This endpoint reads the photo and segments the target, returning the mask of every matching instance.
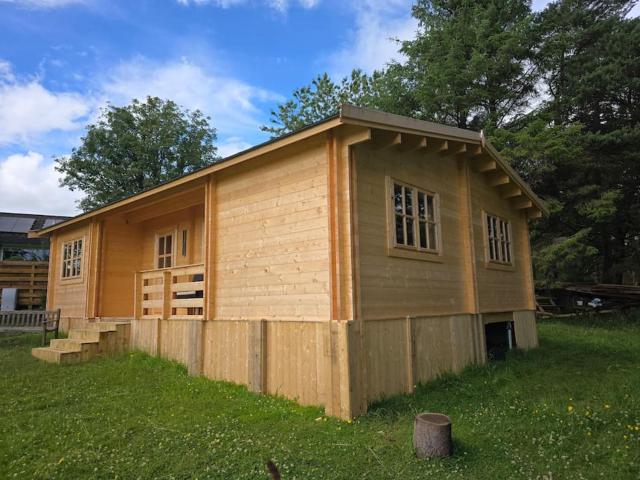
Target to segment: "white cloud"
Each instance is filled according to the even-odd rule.
[[[153,62],[141,57],[121,64],[113,70],[99,88],[105,98],[116,104],[125,104],[134,98],[143,99],[148,95],[171,99],[180,105],[189,109],[198,109],[211,117],[211,124],[217,128],[221,136],[255,135],[262,120],[263,111],[258,107],[258,103],[283,100],[278,95],[217,72],[207,67],[185,60],[162,63]]]
[[[35,136],[54,131],[68,131],[80,129],[91,109],[92,102],[89,98],[73,92],[53,92],[46,89],[38,79],[19,80],[15,77],[9,64],[0,60],[0,145],[18,142],[26,142]]]
[[[0,3],[9,3],[29,8],[46,9],[55,8],[59,8],[67,6],[74,4],[83,4],[87,3],[87,0],[0,0]]]
[[[399,45],[392,39],[406,40],[414,37],[418,23],[411,15],[412,0],[363,0],[354,4],[355,22],[354,30],[350,32],[343,48],[332,55],[327,59],[329,72],[335,77],[341,77],[346,75],[354,68],[359,68],[369,73],[376,69],[380,69],[392,60],[400,60]]]
[[[294,3],[306,9],[314,8],[319,2],[321,0],[299,0],[295,1],[289,0],[263,0],[267,6],[281,12],[286,12],[290,7]],[[212,5],[224,8],[228,8],[248,3],[248,0],[177,0],[179,4],[187,6],[192,4],[197,6],[206,5]]]
[[[30,151],[25,154],[14,154],[0,161],[0,211],[65,215],[73,215],[78,213],[74,202],[81,198],[81,194],[59,186],[59,173],[55,171],[53,162],[46,163],[42,154]]]
[[[225,158],[239,152],[248,149],[254,145],[246,141],[240,137],[229,137],[218,144],[218,154],[223,158]]]

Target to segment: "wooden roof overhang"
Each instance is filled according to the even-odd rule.
[[[544,203],[519,176],[498,154],[494,147],[486,140],[481,132],[477,132],[349,105],[342,105],[339,113],[319,122],[230,156],[214,164],[147,190],[81,214],[47,228],[29,232],[29,238],[37,238],[107,213],[116,211],[128,206],[135,209],[134,203],[144,201],[144,205],[166,196],[200,187],[207,175],[266,154],[343,125],[361,126],[369,130],[357,143],[372,141],[375,148],[397,148],[402,151],[419,150],[466,156],[470,158],[472,168],[485,176],[490,185],[500,189],[502,197],[509,200],[515,208],[526,210],[528,218],[538,218],[549,213]]]

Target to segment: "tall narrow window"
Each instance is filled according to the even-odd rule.
[[[83,249],[83,239],[76,239],[62,243],[63,245],[62,278],[76,278],[81,276]]]
[[[157,262],[158,268],[167,268],[172,266],[173,235],[169,235],[159,236],[157,244]]]
[[[506,220],[499,217],[486,214],[486,232],[488,260],[492,262],[507,264],[512,264],[511,232],[510,223]]]
[[[182,230],[182,234],[181,251],[182,257],[186,257],[187,255],[187,247],[188,235],[188,231],[189,230],[186,229]]]
[[[395,181],[392,183],[393,221],[394,241],[396,246],[434,252],[438,250],[438,237],[437,204],[435,195]]]

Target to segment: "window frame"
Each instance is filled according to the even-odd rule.
[[[154,252],[154,269],[160,270],[161,269],[174,268],[176,265],[177,257],[179,257],[179,253],[176,253],[176,239],[178,235],[176,230],[170,230],[168,231],[158,232],[155,237]],[[171,253],[168,254],[164,253],[160,256],[160,240],[168,237],[171,237]],[[170,258],[171,265],[166,266],[166,258]],[[163,259],[163,267],[159,266],[160,257]]]
[[[513,267],[515,263],[514,256],[512,222],[507,218],[485,211],[483,214],[483,222],[482,226],[485,245],[485,261],[488,266]],[[497,230],[498,235],[494,234]],[[492,232],[490,232],[490,224]]]
[[[86,248],[86,241],[85,236],[81,236],[62,241],[61,243],[60,268],[60,279],[63,281],[77,281],[83,279],[84,269],[84,255]],[[74,251],[78,251],[76,244],[80,242],[79,254],[74,254]],[[70,257],[66,258],[67,246],[69,246]],[[77,266],[77,273],[73,274],[74,266]],[[70,270],[70,274],[65,276],[65,273]],[[69,270],[67,269],[67,265],[69,265]]]
[[[434,260],[438,261],[442,254],[442,230],[440,216],[440,198],[439,194],[428,189],[387,176],[386,186],[388,242],[387,249],[389,255],[424,260]],[[405,240],[407,236],[407,219],[411,220],[413,232],[413,245],[397,242],[396,219],[399,215],[403,218],[403,228]],[[402,202],[403,210],[400,214],[396,211],[395,198],[395,190],[397,185],[403,188]],[[406,210],[406,189],[411,190],[412,213],[408,214]],[[425,195],[425,217],[421,216],[419,209],[419,194]],[[424,221],[425,225],[425,243],[427,247],[421,247],[421,225]],[[428,215],[427,198],[432,198],[433,212],[432,218]],[[435,237],[434,247],[429,239],[429,225],[433,225],[433,233]]]

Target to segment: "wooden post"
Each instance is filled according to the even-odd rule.
[[[172,275],[171,271],[164,271],[162,275],[163,275],[163,296],[162,319],[167,320],[171,315],[171,310],[172,290],[171,292]]]
[[[406,353],[407,386],[407,393],[413,393],[415,386],[415,362],[413,324],[411,317],[407,316],[405,320],[405,331]]]
[[[248,387],[250,391],[261,393],[266,392],[266,376],[265,372],[266,362],[266,337],[267,333],[266,326],[266,320],[262,319],[257,321],[250,321],[248,327],[248,334],[247,338],[248,346]]]

